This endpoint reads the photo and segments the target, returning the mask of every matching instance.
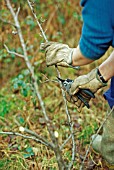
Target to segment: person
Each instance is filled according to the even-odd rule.
[[[45,50],[46,62],[47,66],[58,65],[58,66],[69,67],[70,65],[75,66],[82,66],[93,62],[97,60],[103,56],[110,46],[114,47],[114,13],[113,15],[114,0],[81,0],[81,6],[83,7],[82,12],[83,22],[82,33],[77,48],[70,48],[68,45],[56,42],[48,42],[41,44],[41,49]],[[97,135],[93,142],[93,149],[101,154],[106,161],[110,165],[114,168],[114,126],[113,128],[114,120],[114,109],[112,109],[114,105],[114,50],[109,57],[97,68],[96,68],[91,71],[86,75],[82,75],[75,79],[72,85],[69,94],[66,96],[71,96],[68,100],[76,105],[80,110],[84,107],[84,103],[76,97],[76,95],[80,89],[88,89],[95,93],[101,88],[107,85],[107,81],[111,79],[110,89],[104,94],[104,96],[108,103],[110,108],[112,110],[111,114],[108,118],[104,125],[103,130],[103,135]]]

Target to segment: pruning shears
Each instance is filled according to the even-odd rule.
[[[86,89],[80,89],[76,94],[76,95],[78,98],[79,99],[82,101],[87,108],[90,108],[88,101],[85,99],[90,98],[95,98],[95,95],[90,91],[92,90]],[[63,89],[69,93],[71,86],[74,81],[70,79],[65,79],[65,80],[58,77],[57,77],[60,82],[62,83]],[[85,95],[86,97],[87,98],[84,97]]]

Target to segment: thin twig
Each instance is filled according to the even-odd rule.
[[[32,13],[34,17],[35,18],[38,25],[42,34],[42,35],[46,42],[48,42],[48,40],[46,36],[44,31],[43,31],[42,27],[37,18],[36,13],[35,13],[30,1],[28,0],[27,1],[28,3]]]
[[[71,133],[69,136],[64,142],[61,146],[60,149],[62,150],[71,138],[72,137]]]
[[[69,170],[72,168],[74,160],[75,160],[76,150],[76,146],[73,130],[73,124],[72,126],[70,115],[68,109],[67,102],[65,97],[65,93],[62,88],[62,83],[60,82],[59,81],[61,89],[64,102],[66,112],[70,128],[70,130],[72,137],[72,146],[73,144],[72,149],[72,159],[69,165],[68,164]],[[46,42],[48,42],[48,40],[45,34],[45,32],[44,32],[42,27],[37,18],[36,13],[35,13],[30,1],[28,0],[27,1],[34,17],[35,18],[38,25],[42,34],[42,35]],[[60,74],[60,73],[57,66],[55,66],[59,79],[61,77]]]
[[[73,130],[73,124],[71,120],[70,114],[68,110],[67,102],[65,97],[65,93],[63,89],[62,88],[62,84],[60,81],[60,85],[62,93],[63,98],[66,111],[68,121],[70,129],[71,136],[72,140],[72,157],[71,161],[68,166],[68,170],[70,170],[72,167],[75,160],[76,152],[76,144]],[[58,69],[57,68],[58,76],[59,77],[60,77],[60,73]]]
[[[27,129],[29,128],[22,127],[18,121],[17,122],[16,118],[14,118],[15,123],[18,125],[20,131],[23,132],[27,133],[37,138],[41,141],[43,142],[41,143],[43,143],[47,146],[49,146],[53,151],[53,147],[54,147],[52,143],[48,141],[46,141],[48,140],[43,137],[39,135],[35,132],[31,130]]]
[[[20,11],[20,7],[18,7],[18,9],[16,13],[16,17],[18,17]]]
[[[83,170],[84,164],[85,161],[90,150],[90,148],[93,142],[98,135],[100,131],[109,117],[114,109],[114,105],[113,107],[110,112],[109,112],[104,120],[97,131],[96,135],[94,137],[91,141],[89,145],[85,155],[82,163],[80,167],[80,170]]]
[[[42,85],[44,83],[51,82],[58,83],[58,81],[54,80],[53,80],[47,79],[49,80],[41,81]]]
[[[9,54],[13,54],[19,57],[24,58],[24,55],[11,51],[10,51],[6,45],[5,43],[4,46]]]
[[[42,76],[44,76],[46,80],[45,81],[41,81],[41,83],[45,83],[50,82],[59,83],[58,80],[53,80],[49,79],[46,75],[42,74]]]
[[[52,149],[52,146],[46,142],[43,141],[33,136],[29,136],[21,134],[22,133],[14,132],[0,132],[1,135],[5,135],[3,134],[7,135],[11,135],[20,136],[26,139],[31,139],[46,146]]]
[[[39,135],[33,131],[30,130],[26,128],[24,128],[24,132],[25,132],[33,136],[34,136],[46,144],[46,146],[49,146],[52,150],[53,148],[54,147],[52,143],[48,142],[45,138]]]
[[[17,26],[13,23],[9,21],[5,20],[1,17],[0,16],[0,20],[5,23],[8,24],[12,25],[12,26],[16,27]]]

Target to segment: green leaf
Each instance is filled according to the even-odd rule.
[[[27,88],[27,86],[25,82],[22,83],[22,88],[25,89],[23,88]]]
[[[0,101],[0,116],[4,117],[5,115],[5,114],[9,113],[10,107],[10,103],[6,101],[3,99]]]
[[[12,83],[17,83],[18,82],[18,78],[14,78],[12,81]]]
[[[23,118],[21,116],[19,119],[20,124],[23,124],[25,122]]]
[[[21,94],[25,97],[27,97],[28,93],[27,89],[23,89],[25,88],[21,89]]]
[[[29,148],[26,148],[26,152],[29,152],[25,154],[23,154],[23,155],[25,159],[35,155],[31,147],[27,147]]]
[[[82,21],[82,16],[80,15],[76,12],[74,12],[73,15],[73,17],[79,21]]]
[[[3,61],[6,63],[10,63],[12,61],[11,58],[8,58]]]
[[[22,86],[23,82],[22,80],[18,80],[18,85],[21,86]]]
[[[23,79],[24,77],[21,73],[18,77],[19,79]]]
[[[36,24],[32,18],[27,18],[25,22],[26,22],[26,24],[30,26],[30,30],[34,30],[33,29],[36,25]]]
[[[0,160],[0,168],[4,167],[4,165],[5,161],[4,160]]]
[[[15,59],[15,54],[10,54],[12,59]],[[11,48],[11,51],[15,52],[17,51],[13,48],[12,50]]]
[[[30,74],[29,70],[27,69],[23,71],[23,74],[26,76]]]
[[[30,153],[34,151],[33,150],[31,147],[28,147],[27,149],[26,147],[26,151]]]
[[[11,54],[11,58],[14,59],[15,58],[15,54]]]
[[[14,83],[13,87],[15,91],[16,90],[19,88],[17,83]]]
[[[35,155],[33,154],[35,153],[31,153],[27,154],[23,154],[23,155],[25,159],[30,157]]]
[[[23,54],[23,51],[21,47],[18,47],[17,52]]]
[[[65,25],[66,21],[65,22],[65,18],[62,14],[58,16],[58,18],[59,22],[63,25]]]

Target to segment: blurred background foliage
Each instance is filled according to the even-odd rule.
[[[25,65],[24,60],[13,55],[9,55],[4,48],[4,43],[13,51],[23,54],[19,39],[14,26],[9,23],[14,23],[14,22],[10,13],[6,6],[5,1],[1,0],[0,3],[0,130],[7,131],[18,131],[19,126],[23,126],[35,131],[35,132],[48,138],[48,134],[46,126],[39,103],[36,99],[29,72]],[[39,46],[44,40],[30,10],[26,1],[22,0],[11,0],[12,5],[15,10],[20,6],[21,8],[19,15],[19,19],[25,41],[27,48],[28,56],[34,68],[40,90],[40,92],[45,103],[46,109],[50,118],[54,123],[59,134],[59,139],[60,146],[70,134],[66,115],[60,88],[57,82],[53,82],[50,80],[56,80],[56,72],[54,67],[47,68],[46,66],[44,53],[40,52]],[[53,0],[34,0],[34,9],[41,24],[47,36],[48,40],[52,41],[56,41],[68,44],[71,47],[76,47],[80,38],[83,21],[81,14],[80,0]],[[5,136],[0,136],[0,169],[15,170],[33,169],[36,170],[54,170],[58,169],[55,157],[53,152],[45,147],[32,141],[18,137],[3,135]],[[102,96],[104,89],[98,92],[95,99],[90,102],[91,107],[88,111],[85,107],[82,112],[78,113],[74,105],[68,104],[69,110],[71,114],[71,117],[74,122],[74,126],[77,148],[77,157],[73,169],[78,170],[82,159],[86,152],[90,139],[91,135],[95,133],[103,119],[107,110],[107,104]],[[80,70],[67,69],[63,68],[59,68],[61,73],[62,78],[69,78],[73,79],[77,76],[84,74],[100,64],[104,60],[108,57],[112,50],[110,48],[107,53],[99,60],[89,65],[81,67]],[[89,169],[106,169],[102,163],[102,157],[91,152],[88,156],[86,162],[86,167]],[[64,160],[71,161],[71,140],[63,151]]]

